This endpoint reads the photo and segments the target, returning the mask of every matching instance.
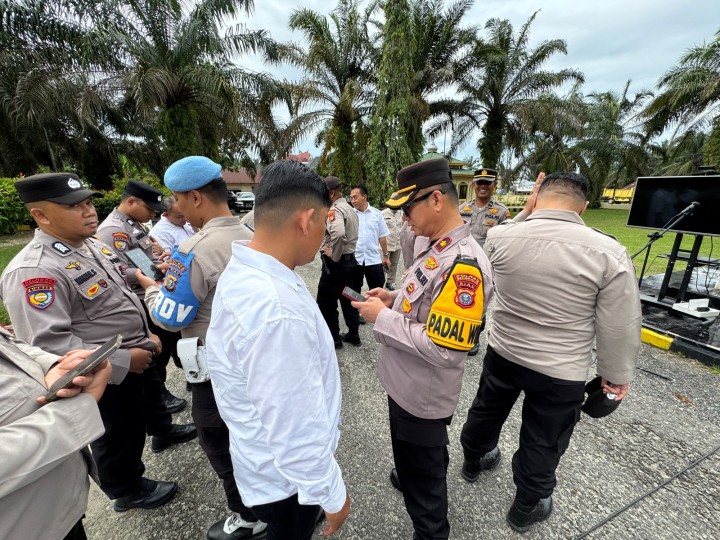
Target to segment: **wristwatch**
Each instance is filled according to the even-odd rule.
[[[385,252],[384,255],[384,257],[389,257],[389,252]]]

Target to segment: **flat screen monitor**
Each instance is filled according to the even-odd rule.
[[[698,202],[699,206],[695,208],[692,214],[685,217],[673,226],[670,231],[682,233],[715,236],[720,236],[720,176],[685,176],[683,177],[641,177],[637,179],[635,190],[628,218],[627,226],[632,227],[661,230],[678,214],[694,202]]]

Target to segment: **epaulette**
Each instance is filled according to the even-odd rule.
[[[207,231],[200,230],[188,239],[179,244],[177,248],[178,252],[184,255],[189,254],[197,245],[200,242],[207,237]]]
[[[593,230],[603,235],[611,238],[617,242],[620,243],[616,237],[612,235],[594,227],[589,227]]]

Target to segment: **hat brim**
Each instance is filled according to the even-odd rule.
[[[101,197],[104,195],[101,193],[96,191],[81,189],[67,194],[60,197],[56,197],[44,199],[45,200],[61,204],[75,204],[80,202],[90,197]]]
[[[597,377],[586,384],[585,391],[588,395],[581,408],[584,413],[593,418],[601,418],[610,414],[618,408],[622,400],[609,399],[606,394],[601,389],[601,377]]]
[[[149,203],[146,201],[142,201],[146,204],[151,208],[159,212],[161,212],[165,211],[165,208],[162,202],[157,202]]]
[[[482,182],[487,182],[491,183],[496,181],[498,177],[484,176],[480,176],[482,177],[477,177],[473,178],[473,183]]]
[[[400,208],[412,200],[419,190],[416,185],[412,185],[402,190],[396,192],[392,194],[390,198],[385,204],[388,207],[392,209],[396,209]]]

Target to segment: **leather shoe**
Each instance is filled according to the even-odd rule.
[[[189,441],[197,437],[197,433],[194,422],[190,424],[182,425],[172,425],[170,433],[164,436],[154,435],[152,438],[151,449],[153,453],[158,453],[175,444]]]
[[[479,343],[475,343],[472,348],[467,354],[469,356],[475,356],[478,354],[479,350]]]
[[[169,413],[177,413],[183,410],[187,405],[187,400],[177,397],[168,392],[168,393],[164,395],[164,403],[166,408]]]
[[[178,489],[178,485],[174,482],[156,481],[142,477],[141,480],[141,486],[135,493],[116,499],[114,503],[113,507],[116,512],[123,512],[134,508],[153,509],[162,506],[173,498]]]
[[[236,540],[254,538],[264,535],[268,524],[258,520],[251,522],[245,521],[238,513],[233,513],[226,519],[218,521],[211,526],[207,533],[207,540]]]
[[[341,338],[339,336],[338,338],[334,338],[334,346],[336,350],[341,349],[344,347],[343,342]]]
[[[362,325],[366,325],[367,323],[367,321],[361,316],[359,316],[359,324]]]
[[[471,459],[465,458],[462,469],[461,474],[464,479],[469,482],[475,482],[478,478],[481,472],[495,468],[499,463],[501,455],[499,448],[497,447],[477,459]]]
[[[402,488],[396,468],[392,468],[392,469],[389,475],[391,484],[399,491],[402,492]]]
[[[507,523],[516,531],[522,533],[526,532],[533,523],[542,521],[549,517],[552,512],[553,507],[552,500],[552,496],[540,500],[533,506],[527,506],[520,503],[516,498],[507,515]]]
[[[356,333],[353,334],[350,332],[344,334],[340,334],[340,337],[343,342],[349,343],[357,347],[361,347],[361,341],[359,335]]]

